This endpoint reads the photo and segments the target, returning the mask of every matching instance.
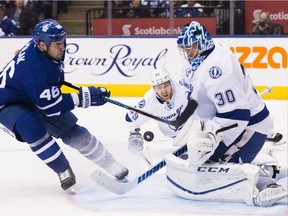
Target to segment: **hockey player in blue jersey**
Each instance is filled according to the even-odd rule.
[[[125,178],[128,174],[128,169],[116,161],[103,145],[101,141],[94,136],[84,127],[77,124],[77,118],[71,111],[76,107],[86,108],[92,106],[100,106],[106,103],[101,97],[110,97],[110,92],[106,89],[102,87],[81,87],[79,93],[71,93],[63,94],[60,89],[62,80],[64,80],[64,60],[66,45],[66,31],[58,22],[52,19],[46,19],[36,25],[33,32],[33,37],[6,66],[0,74],[0,125],[5,131],[10,133],[18,140],[28,143],[34,153],[50,168],[59,176],[62,188],[66,190],[76,183],[76,179],[67,159],[54,138],[59,138],[66,144],[76,149],[84,156],[104,169],[119,180]]]

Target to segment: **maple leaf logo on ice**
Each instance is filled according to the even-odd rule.
[[[125,24],[127,25],[123,25],[122,28],[123,35],[121,36],[130,36],[131,35],[130,28],[132,25],[130,24]]]

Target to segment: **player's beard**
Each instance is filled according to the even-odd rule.
[[[47,50],[46,54],[48,57],[52,59],[57,61],[61,60],[64,54],[64,52],[60,52],[60,51],[55,55],[54,56],[50,55],[48,51]]]

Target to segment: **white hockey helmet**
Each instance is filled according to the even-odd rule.
[[[152,77],[151,82],[152,80],[152,85],[155,86],[166,82],[171,80],[169,72],[166,69],[162,68],[161,69],[157,69],[152,72]]]

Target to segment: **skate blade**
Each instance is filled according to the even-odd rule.
[[[77,194],[80,190],[79,185],[78,187],[75,185],[72,186],[64,191],[65,193],[69,195],[73,195]]]

